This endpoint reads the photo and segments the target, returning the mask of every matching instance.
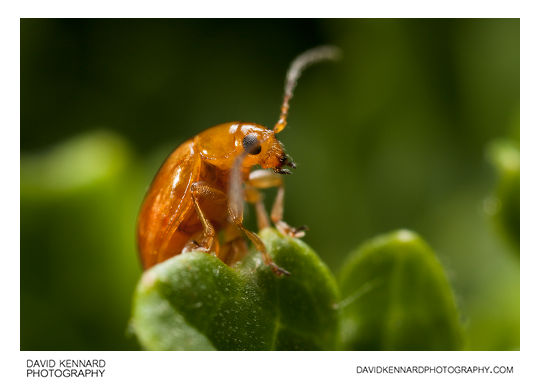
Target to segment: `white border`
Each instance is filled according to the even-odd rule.
[[[42,1],[38,0],[18,1],[14,14],[20,17],[39,17],[43,18],[56,17],[79,17],[83,18],[94,17],[124,18],[128,17],[167,18],[175,17],[208,18],[226,17],[231,18],[245,17],[274,18],[351,18],[376,17],[381,18],[414,17],[440,17],[444,18],[461,17],[494,17],[515,18],[525,15],[528,8],[526,1],[480,0],[455,0],[446,3],[427,0],[385,0],[374,2],[355,2],[348,0],[316,1],[267,0],[261,1],[245,0],[211,1],[205,0],[197,1],[155,0],[151,2],[139,0],[126,1],[98,0],[86,3],[67,0]]]
[[[540,190],[538,147],[540,126],[537,112],[539,85],[538,14],[532,2],[506,1],[455,1],[451,2],[421,1],[382,1],[350,6],[351,1],[297,2],[278,0],[270,2],[242,1],[183,2],[177,1],[126,1],[118,2],[99,0],[87,3],[72,1],[36,1],[13,2],[2,5],[0,29],[1,46],[3,53],[1,63],[2,105],[2,148],[1,153],[3,218],[0,229],[3,245],[2,265],[3,271],[0,286],[2,308],[1,339],[2,352],[0,378],[2,382],[24,382],[26,358],[103,358],[107,360],[107,371],[104,379],[78,379],[87,382],[116,383],[129,380],[135,382],[155,380],[180,382],[187,380],[197,382],[215,380],[242,383],[310,380],[330,382],[376,382],[392,380],[422,382],[461,380],[479,382],[519,381],[538,382],[538,331],[540,320],[538,313],[538,278],[540,253],[537,246]],[[294,353],[176,352],[19,352],[19,288],[20,216],[19,167],[13,166],[20,157],[19,52],[19,17],[521,17],[521,47],[522,149],[522,205],[521,256],[523,265],[521,299],[521,352],[317,352]],[[514,375],[373,375],[368,377],[355,374],[358,364],[367,365],[437,364],[448,365],[467,364],[514,365]],[[40,379],[31,381],[43,382],[51,380]],[[76,380],[62,379],[68,383]]]
[[[180,382],[198,383],[227,382],[256,384],[269,383],[300,383],[308,381],[327,383],[353,383],[398,381],[402,383],[443,383],[461,381],[478,383],[487,382],[492,383],[514,381],[521,383],[526,374],[522,369],[519,352],[438,352],[434,353],[422,352],[96,352],[30,352],[20,354],[18,365],[19,374],[26,374],[26,359],[40,358],[65,359],[103,358],[107,361],[105,378],[85,379],[60,379],[64,382],[107,383],[136,382],[153,383]],[[358,365],[365,366],[416,366],[514,366],[514,374],[437,374],[433,373],[417,374],[358,374],[356,370]],[[35,383],[58,381],[59,379],[51,379],[35,378],[26,381]]]

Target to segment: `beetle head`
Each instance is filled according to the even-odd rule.
[[[237,158],[242,157],[241,168],[246,170],[257,164],[264,168],[270,168],[279,173],[291,173],[286,167],[295,168],[294,164],[287,156],[282,145],[277,139],[274,131],[254,123],[233,122],[219,125],[209,129],[196,136],[195,140],[201,156],[206,162],[222,169],[232,169]]]
[[[291,171],[285,167],[295,168],[295,164],[291,161],[285,152],[282,143],[277,139],[274,131],[257,124],[248,123],[250,124],[239,124],[236,133],[236,143],[237,149],[240,153],[244,153],[245,157],[243,164],[244,167],[250,167],[257,164],[264,168],[270,168],[279,173],[287,174]]]

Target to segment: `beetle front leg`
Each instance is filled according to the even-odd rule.
[[[278,188],[276,197],[274,201],[271,213],[271,219],[280,233],[297,238],[305,236],[306,226],[302,226],[298,228],[293,227],[283,221],[284,197],[284,185],[282,176],[269,170],[256,170],[251,173],[248,181],[248,185],[254,188],[261,189],[276,187]],[[260,213],[262,205],[262,197],[259,192],[258,198],[260,199],[254,203],[256,203],[257,216],[258,222],[264,222],[264,218],[259,219],[259,216],[266,215],[263,207],[262,209],[263,213]]]
[[[273,260],[269,254],[264,244],[258,235],[250,231],[243,226],[243,203],[244,201],[243,196],[237,195],[239,196],[230,196],[228,214],[229,212],[229,220],[241,231],[249,238],[256,248],[261,254],[264,263],[269,266],[276,275],[290,275],[290,273],[273,262]],[[234,189],[235,193],[240,193],[241,189]]]
[[[266,247],[258,235],[250,231],[243,226],[241,218],[236,217],[232,217],[233,223],[252,241],[256,248],[261,254],[264,263],[269,266],[276,275],[291,275],[288,271],[280,267],[276,264],[268,253]]]

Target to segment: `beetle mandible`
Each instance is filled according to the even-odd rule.
[[[295,237],[303,237],[305,228],[293,228],[283,221],[284,184],[281,175],[291,173],[289,168],[295,168],[295,164],[286,154],[276,135],[286,127],[290,101],[298,79],[305,68],[318,61],[338,59],[339,49],[329,46],[321,46],[307,51],[297,57],[290,66],[286,76],[284,97],[278,122],[270,130],[256,123],[231,122],[218,125],[208,129],[182,144],[169,155],[156,175],[145,197],[139,214],[137,233],[139,251],[144,270],[180,253],[196,250],[214,253],[229,266],[240,259],[248,251],[243,236],[247,236],[262,255],[263,260],[276,275],[290,274],[275,264],[258,235],[243,227],[243,202],[254,203],[259,229],[270,226],[270,221],[264,207],[259,189],[277,187],[278,191],[270,215],[271,220],[281,233]],[[224,230],[223,245],[218,244],[217,233]],[[260,165],[262,169],[250,172],[254,165]]]

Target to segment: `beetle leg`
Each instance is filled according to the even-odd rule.
[[[229,207],[228,212],[230,221],[237,226],[237,228],[245,234],[249,238],[256,248],[261,254],[264,263],[269,266],[276,275],[289,275],[290,273],[273,262],[272,258],[268,253],[264,244],[257,234],[250,231],[243,226],[243,219],[242,212],[243,198],[241,199],[236,196],[229,196]],[[237,188],[235,193],[241,191]]]
[[[272,258],[268,253],[266,248],[264,244],[257,234],[253,233],[244,227],[241,220],[238,222],[234,222],[237,226],[254,244],[256,248],[262,255],[263,262],[271,268],[273,272],[277,275],[290,275],[290,273],[273,262]]]
[[[251,173],[249,177],[248,185],[258,189],[276,187],[278,188],[276,198],[275,198],[271,213],[271,219],[278,230],[283,234],[293,237],[299,238],[304,236],[307,227],[303,226],[298,228],[292,227],[283,221],[284,196],[285,190],[282,176],[269,170],[256,170]],[[256,205],[258,218],[259,216],[258,209]]]
[[[223,192],[212,187],[204,182],[196,182],[191,185],[191,197],[195,207],[198,217],[202,224],[203,228],[201,236],[196,242],[192,242],[191,247],[194,249],[202,250],[208,252],[212,251],[217,252],[218,245],[215,230],[208,218],[203,211],[201,207],[201,199],[207,199],[212,200],[217,203],[220,201],[226,202],[227,198]],[[185,248],[184,251],[189,250]]]
[[[263,199],[263,194],[255,187],[250,185],[246,185],[245,192],[245,198],[248,203],[254,204],[255,208],[258,227],[259,231],[270,226],[270,221],[267,213],[264,206]]]

